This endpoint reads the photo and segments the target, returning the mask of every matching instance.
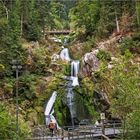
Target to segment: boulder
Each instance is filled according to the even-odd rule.
[[[97,57],[96,56],[94,52],[89,52],[91,53],[86,53],[82,59],[82,65],[81,72],[79,72],[83,75],[82,76],[84,75],[85,76],[91,76],[91,73],[97,70],[98,70],[99,66],[99,62]]]

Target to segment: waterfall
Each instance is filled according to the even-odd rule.
[[[76,86],[79,85],[78,79],[77,75],[78,77],[79,65],[79,61],[77,60],[75,60],[71,62],[71,74],[72,86]]]
[[[70,79],[71,81],[72,79],[72,84],[70,85],[74,87],[79,85],[78,78],[79,77],[75,77],[71,76]]]
[[[73,91],[72,93],[72,88],[68,88],[67,99],[67,104],[70,110],[71,117],[72,125],[73,127],[74,125],[74,120],[73,120],[76,116],[75,103],[74,99],[75,101],[75,99]]]
[[[67,104],[69,108],[71,116],[72,127],[73,125],[74,127],[74,118],[76,118],[76,108],[75,99],[75,95],[73,91],[72,91],[75,86],[79,85],[78,79],[77,75],[78,77],[79,65],[79,61],[77,60],[73,60],[71,63],[71,75],[69,80],[72,81],[70,85],[72,85],[66,89],[68,89],[67,96]]]
[[[78,79],[79,65],[80,62],[77,60],[72,60],[71,65],[71,71],[70,76],[66,77],[64,77],[65,79],[69,81],[67,86],[66,93],[66,103],[70,111],[72,126],[74,126],[74,118],[76,118],[76,110],[75,95],[73,91],[73,89],[74,87],[79,85]],[[57,93],[54,91],[51,96],[47,104],[45,109],[46,125],[48,125],[50,121],[50,119],[55,120],[53,121],[57,123],[54,116],[53,115],[54,110],[53,107],[54,103],[56,99]],[[69,51],[68,48],[64,48],[62,45],[62,51],[61,49],[60,55],[59,55],[62,60],[71,61],[71,59],[69,55]],[[64,42],[64,44],[67,44],[67,39],[65,39]]]
[[[71,76],[76,77],[77,77],[79,69],[79,61],[77,60],[75,60],[71,62]]]
[[[71,60],[69,55],[69,51],[68,48],[63,48],[61,52],[60,53],[60,58],[63,60],[70,61]]]
[[[45,111],[45,115],[46,119],[45,117],[46,125],[48,125],[51,119],[55,122],[56,122],[55,117],[52,115],[54,111],[53,108],[54,103],[56,99],[57,93],[58,92],[54,91],[51,96],[46,106]]]

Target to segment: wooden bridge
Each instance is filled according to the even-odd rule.
[[[62,34],[66,35],[70,33],[72,31],[70,30],[49,30],[51,31],[46,31],[46,35],[49,34],[50,35],[54,35],[54,34],[58,35]]]

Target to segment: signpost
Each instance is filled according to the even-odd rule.
[[[101,120],[105,120],[105,113],[101,113],[100,116],[101,116]]]
[[[19,140],[19,117],[18,119],[19,115],[19,108],[18,97],[19,99],[18,94],[18,87],[19,77],[18,79],[19,75],[18,76],[19,72],[19,70],[23,67],[20,65],[20,61],[18,60],[12,60],[11,65],[12,63],[12,70],[13,68],[16,72],[16,133],[17,137],[16,135],[17,138],[15,139]]]

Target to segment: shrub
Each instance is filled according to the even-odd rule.
[[[100,60],[105,60],[110,61],[111,59],[111,57],[109,53],[102,50],[99,50],[98,55],[97,53],[97,58]]]
[[[140,43],[138,37],[138,35],[136,35],[131,38],[125,38],[120,45],[120,49],[122,54],[124,54],[124,53],[127,49],[133,53],[140,53]]]
[[[5,107],[5,105],[1,103],[0,106],[0,139],[4,140],[11,139],[13,140],[16,139],[16,124],[15,119]],[[27,137],[28,136],[29,136],[30,131],[29,129],[23,120],[19,120],[19,131],[20,129],[19,134],[20,140],[25,140],[23,139]]]
[[[140,132],[139,134],[140,130],[140,119],[139,118],[140,114],[140,110],[135,110],[137,111],[134,111],[128,115],[127,120],[127,126],[128,134],[127,135],[128,139],[140,139]]]

